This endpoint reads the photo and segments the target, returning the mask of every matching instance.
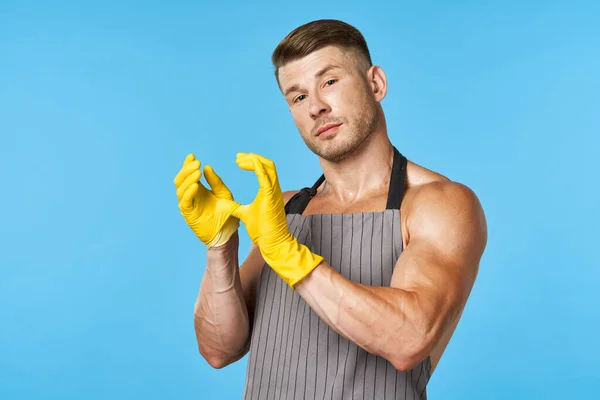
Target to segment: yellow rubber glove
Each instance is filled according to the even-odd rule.
[[[199,239],[206,244],[208,249],[225,244],[237,230],[239,226],[239,219],[231,215],[232,211],[239,206],[234,200],[230,191],[217,174],[208,166],[204,166],[204,175],[212,190],[208,190],[199,180],[201,176],[200,161],[195,159],[194,154],[189,154],[186,158],[174,181],[177,191],[179,209],[185,220]]]
[[[236,162],[241,169],[255,171],[259,182],[259,189],[257,195],[251,204],[239,206],[232,214],[244,222],[250,238],[259,248],[266,263],[293,289],[296,284],[305,277],[322,261],[323,257],[314,253],[306,246],[300,243],[289,231],[286,219],[283,199],[274,163],[270,160],[255,154],[238,153]]]

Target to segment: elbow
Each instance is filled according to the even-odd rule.
[[[415,358],[412,358],[404,356],[402,357],[398,357],[390,361],[396,370],[403,372],[407,372],[413,369],[420,361]]]
[[[221,369],[231,364],[231,361],[221,357],[204,357],[207,362],[212,368],[217,369]]]
[[[201,355],[212,368],[217,369],[221,369],[240,360],[247,353],[249,349],[249,342],[247,342],[242,349],[238,352],[234,353],[235,352],[228,353],[223,351],[212,349],[204,349],[199,346],[199,351]]]
[[[198,349],[201,356],[211,367],[216,369],[220,369],[226,366],[227,362],[225,358],[221,352],[216,351],[203,348],[199,345]]]
[[[200,350],[201,355],[212,368],[217,369],[221,369],[231,364],[234,360],[230,357],[226,357],[224,354],[215,352],[211,353]]]
[[[413,369],[429,355],[432,349],[432,345],[427,340],[409,345],[392,353],[388,360],[398,371],[407,372]]]

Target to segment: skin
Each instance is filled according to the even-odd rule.
[[[400,210],[404,249],[396,263],[390,287],[374,287],[348,281],[324,261],[296,286],[296,290],[315,311],[332,329],[371,353],[384,357],[400,370],[409,370],[430,354],[435,369],[457,325],[478,273],[480,260],[487,242],[487,228],[484,212],[475,194],[466,186],[409,161],[404,199]],[[327,47],[279,68],[280,86],[299,132],[306,144],[318,157],[326,179],[303,214],[373,212],[385,209],[393,156],[381,103],[387,93],[387,79],[379,66],[368,67],[353,53],[334,47]],[[214,368],[220,368],[238,360],[247,353],[255,302],[254,295],[264,261],[255,245],[238,271],[237,256],[237,234],[224,247],[208,250],[206,271],[195,308],[195,325],[200,352]],[[316,135],[318,129],[326,124],[342,124],[325,134]],[[295,192],[285,192],[284,201],[288,200]]]

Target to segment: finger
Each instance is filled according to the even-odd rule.
[[[181,201],[182,197],[187,190],[192,184],[200,182],[199,181],[201,176],[201,172],[198,170],[194,170],[184,181],[178,188],[177,186],[177,196],[180,201]]]
[[[194,184],[190,185],[184,193],[182,197],[180,202],[180,206],[181,210],[184,210],[192,208],[193,200],[193,199],[197,192],[199,188],[199,184],[197,183],[192,183]]]
[[[273,182],[270,175],[267,171],[264,164],[257,157],[253,157],[255,171],[258,178],[259,184],[262,189],[271,189],[273,185]]]
[[[270,186],[274,186],[277,179],[277,173],[275,165],[273,161],[267,158],[260,155],[254,153],[250,153],[250,156],[259,161],[262,166],[263,171],[269,176]]]
[[[236,158],[236,162],[240,168],[250,171],[254,171],[254,163],[253,159],[250,154],[242,153],[238,153]]]
[[[266,168],[270,168],[275,169],[275,165],[273,161],[267,158],[257,154],[251,153],[254,157],[258,159]]]
[[[204,169],[204,173],[205,177],[213,192],[217,197],[230,200],[234,200],[231,191],[227,187],[222,180],[214,171],[211,167],[207,165]]]
[[[256,174],[261,188],[266,189],[271,187],[269,175],[267,174],[262,166],[262,164],[254,154],[238,153],[238,158],[237,156],[236,162],[242,169],[247,170],[253,170]]]
[[[273,161],[267,158],[257,154],[253,153],[238,153],[238,159],[242,161],[246,165],[250,164],[250,160],[252,160],[252,164],[254,164],[254,160],[256,159],[264,166],[267,171],[272,171],[276,173],[275,165]]]
[[[195,160],[195,157],[193,153],[191,153],[187,155],[184,161],[183,165],[185,165],[190,162]]]
[[[202,163],[198,160],[192,160],[185,163],[178,172],[174,179],[175,186],[181,185],[183,181],[187,178],[187,176],[195,170],[199,169]]]
[[[174,183],[176,187],[179,187],[192,172],[199,169],[202,163],[198,160],[193,160],[184,165],[180,170],[174,179]]]

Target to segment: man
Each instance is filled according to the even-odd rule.
[[[289,34],[273,52],[276,79],[300,133],[307,146],[318,156],[324,175],[310,188],[281,194],[274,163],[260,155],[239,153],[237,162],[240,167],[257,173],[260,188],[254,202],[241,206],[210,166],[203,169],[211,191],[200,184],[200,162],[189,154],[175,179],[180,209],[191,228],[207,246],[207,263],[195,309],[195,327],[200,353],[216,369],[237,361],[250,351],[244,398],[251,399],[350,399],[426,399],[426,385],[456,327],[475,280],[487,239],[486,221],[478,199],[469,188],[407,160],[389,141],[381,103],[388,89],[384,70],[373,64],[364,37],[353,27],[340,21],[322,20],[305,24]],[[238,270],[238,221],[244,222],[253,244],[249,254]]]

